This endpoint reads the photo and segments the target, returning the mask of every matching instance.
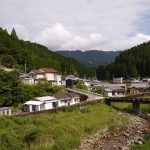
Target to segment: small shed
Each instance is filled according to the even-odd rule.
[[[135,94],[139,94],[140,93],[140,89],[136,87],[131,87],[130,90],[130,94],[134,95]]]
[[[24,111],[27,112],[33,112],[45,110],[52,109],[56,107],[57,107],[58,103],[58,101],[55,97],[49,96],[44,96],[42,97],[36,97],[36,98],[26,102],[25,104],[24,102]]]
[[[24,111],[27,112],[34,112],[44,110],[44,103],[39,101],[26,101],[28,102],[24,103]]]
[[[112,90],[107,88],[108,89],[104,89],[104,96],[112,97],[110,96],[112,96]]]
[[[12,108],[10,107],[0,107],[0,115],[3,116],[11,116],[12,114]]]

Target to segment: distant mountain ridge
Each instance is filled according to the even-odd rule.
[[[84,65],[88,67],[93,67],[93,66],[97,67],[100,64],[106,65],[114,61],[116,57],[120,54],[120,51],[110,51],[94,50],[89,50],[85,51],[77,50],[71,51],[64,50],[60,51],[56,51],[57,53],[67,57],[70,57],[75,59],[82,63]]]

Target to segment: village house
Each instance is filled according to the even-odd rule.
[[[149,92],[150,90],[150,86],[149,82],[139,82],[135,83],[131,83],[130,88],[134,88],[132,87],[138,88],[140,93],[145,92]]]
[[[107,86],[116,87],[120,87],[123,88],[126,92],[127,90],[127,85],[125,84],[110,84]]]
[[[150,78],[145,78],[141,81],[150,83]]]
[[[67,106],[68,106],[80,103],[80,96],[77,94],[73,92],[71,92],[69,93],[55,94],[54,96],[58,101],[58,107]]]
[[[124,83],[123,82],[123,77],[118,77],[120,78],[113,78],[113,83],[120,84]]]
[[[12,108],[10,107],[0,107],[0,116],[8,116],[12,115]]]
[[[52,109],[58,107],[68,106],[80,103],[80,96],[77,94],[72,92],[70,93],[55,94],[54,96],[48,96],[38,97],[29,101],[25,102],[24,105],[24,112],[34,112],[46,110]]]
[[[65,78],[66,82],[66,87],[68,88],[72,88],[79,82],[79,78],[76,77],[72,75],[69,75]]]
[[[58,85],[58,86],[62,85],[62,81],[61,76],[55,69],[51,68],[42,68],[38,70],[33,70],[27,74],[19,76],[21,77],[19,78],[22,78],[23,83],[28,84],[35,84],[39,81],[48,81],[52,83],[52,85]]]
[[[130,87],[129,90],[129,94],[132,95],[139,94],[140,92],[140,88],[136,87]]]
[[[119,86],[110,86],[104,89],[104,96],[108,96],[109,97],[114,96],[112,97],[119,96],[124,96],[125,94],[125,89]]]
[[[45,110],[52,109],[56,107],[57,107],[58,103],[58,101],[55,97],[51,96],[44,96],[42,97],[38,97],[32,100],[28,101],[25,103],[24,104],[24,111],[27,112],[33,112]]]
[[[104,94],[103,92],[104,96],[111,97],[112,97],[112,90],[107,88],[105,89],[104,90]]]

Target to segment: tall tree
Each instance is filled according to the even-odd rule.
[[[13,38],[18,39],[18,37],[14,28],[13,27],[11,34],[11,35]]]
[[[96,70],[96,74],[98,79],[100,80],[104,80],[105,76],[105,66],[103,65],[99,65],[97,69]]]
[[[7,72],[0,70],[0,86],[1,84],[0,89],[0,107],[3,106],[7,106],[17,103],[21,102],[21,92],[22,86],[21,82],[18,78],[19,74],[17,71],[9,72]]]

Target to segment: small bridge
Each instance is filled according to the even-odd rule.
[[[66,90],[77,93],[77,94],[87,96],[89,101],[92,100],[97,100],[104,99],[104,97],[103,97],[99,94],[91,92],[78,89],[76,89],[66,88]]]
[[[119,102],[128,103],[132,103],[133,107],[133,113],[137,115],[140,115],[141,113],[140,103],[141,104],[150,104],[150,99],[146,98],[139,98],[141,97],[133,98],[124,97],[122,98],[106,98],[105,101],[108,105],[111,105],[111,102]]]

